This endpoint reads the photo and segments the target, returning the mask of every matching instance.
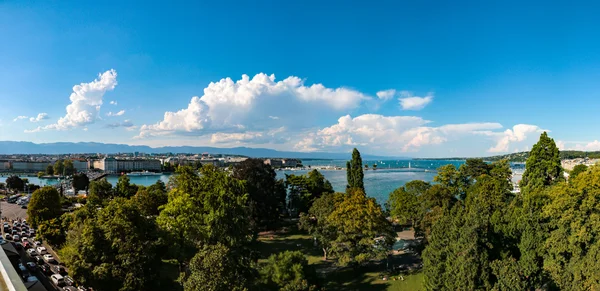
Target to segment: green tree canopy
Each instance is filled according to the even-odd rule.
[[[46,186],[37,190],[33,193],[28,206],[27,212],[29,221],[34,228],[46,221],[57,218],[62,214],[61,206],[60,195],[56,189],[50,186]]]
[[[415,226],[419,223],[423,216],[425,211],[424,206],[421,202],[423,200],[422,196],[428,191],[431,186],[429,183],[418,180],[414,180],[395,190],[390,195],[388,203],[390,210],[390,214],[402,224],[410,224]]]
[[[16,175],[12,175],[6,178],[6,187],[9,189],[13,190],[17,190],[22,191],[24,188],[25,184],[23,180],[17,176]]]
[[[539,141],[535,144],[533,146],[526,163],[526,168],[520,183],[520,188],[523,193],[527,193],[531,191],[537,190],[542,188],[564,180],[563,171],[561,164],[559,153],[559,150],[552,138],[548,137],[547,133],[545,132],[541,134]]]
[[[302,252],[298,251],[287,251],[280,253],[271,255],[265,265],[260,271],[262,287],[266,290],[306,291],[313,290],[317,290],[317,278],[316,273],[313,267],[309,265],[307,260]]]
[[[101,205],[108,202],[108,198],[109,199],[113,197],[113,189],[111,184],[104,178],[103,179],[95,181],[90,182],[89,187],[87,200],[91,204],[97,205]]]
[[[251,288],[253,281],[257,275],[254,268],[254,263],[246,257],[240,254],[234,250],[222,244],[218,243],[214,245],[204,245],[192,259],[189,265],[189,275],[184,278],[183,286],[186,291],[204,290],[223,291],[235,290],[236,291],[248,290]]]
[[[84,173],[77,173],[79,174],[74,174],[72,177],[72,184],[73,188],[77,191],[82,190],[86,190],[88,187],[90,183],[88,176]]]
[[[289,199],[288,197],[290,211],[297,213],[307,213],[314,201],[326,193],[334,193],[333,188],[330,182],[317,170],[312,170],[306,175],[290,175],[286,174],[286,181],[285,183],[289,193]]]
[[[68,159],[63,161],[64,173],[66,176],[70,176],[74,174],[75,174],[75,170],[74,165],[72,160]]]
[[[573,170],[570,172],[569,179],[573,179],[580,174],[588,170],[588,166],[587,166],[583,164],[579,164],[575,166],[574,166]]]
[[[168,202],[168,197],[165,186],[163,182],[159,180],[154,184],[148,187],[139,187],[138,191],[134,197],[132,198],[138,206],[143,214],[147,216],[156,216],[160,213],[159,208]]]
[[[45,172],[47,174],[45,175],[50,175],[50,176],[54,175],[54,167],[52,165],[48,165]]]
[[[355,147],[352,153],[352,157],[351,161],[348,161],[346,165],[347,169],[346,168],[347,174],[347,188],[352,189],[354,188],[359,189],[364,192],[365,191],[364,186],[364,176],[362,163],[362,159],[359,151]]]
[[[246,190],[249,195],[249,203],[252,215],[252,219],[255,225],[261,228],[272,229],[285,208],[285,201],[286,197],[285,186],[283,182],[276,179],[276,174],[272,167],[259,159],[247,159],[234,167],[232,176],[237,179],[246,181]]]
[[[115,193],[117,197],[120,197],[129,198],[136,194],[138,188],[135,184],[131,184],[128,175],[121,175],[118,179],[115,189]]]
[[[61,176],[65,174],[64,171],[64,165],[63,160],[57,160],[54,164],[53,169],[54,167],[54,174],[57,175]]]
[[[94,290],[162,290],[157,283],[161,264],[161,257],[166,249],[154,221],[145,218],[134,203],[129,200],[121,198],[116,198],[105,207],[70,230],[67,237],[67,243],[61,252],[61,256],[74,279],[82,284],[94,286]]]
[[[326,193],[314,201],[312,206],[307,214],[303,213],[300,217],[300,221],[299,225],[301,229],[307,230],[312,237],[318,242],[323,251],[323,259],[328,260],[328,255],[331,249],[333,241],[337,238],[337,231],[329,221],[329,218],[337,206],[344,198],[344,193]]]

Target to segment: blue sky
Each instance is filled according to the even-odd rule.
[[[544,1],[490,3],[483,1],[438,3],[419,1],[302,1],[238,1],[174,2],[167,5],[128,1],[63,1],[31,4],[6,1],[0,4],[0,140],[20,140],[37,142],[90,141],[158,146],[171,145],[249,146],[298,151],[347,151],[354,146],[367,153],[409,156],[481,156],[529,149],[544,129],[565,149],[600,150],[598,131],[600,100],[600,5],[593,2],[568,5]]]

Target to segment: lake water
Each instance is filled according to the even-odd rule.
[[[436,174],[435,169],[446,164],[453,164],[457,167],[464,163],[463,161],[435,160],[399,160],[377,161],[366,160],[362,163],[369,166],[369,170],[364,172],[364,179],[365,189],[368,195],[377,199],[378,203],[383,203],[388,200],[389,193],[408,182],[414,180],[420,180],[431,182]],[[320,170],[323,174],[331,183],[334,189],[341,192],[345,191],[346,183],[346,170]],[[168,182],[170,175],[163,175],[159,176],[130,176],[131,183],[147,186],[153,184],[159,179],[166,183]],[[345,167],[346,161],[342,160],[303,160],[303,166],[320,167]],[[36,177],[25,177],[32,183],[43,186],[57,183],[56,179],[40,179]],[[307,170],[282,170],[276,172],[278,178],[285,178],[285,174],[294,174],[299,175],[308,173]],[[119,176],[108,176],[107,179],[112,185],[116,185]],[[7,176],[1,176],[0,182],[5,182]],[[372,170],[372,164],[377,164],[377,170]]]

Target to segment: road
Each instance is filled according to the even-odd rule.
[[[0,204],[1,217],[7,217],[9,221],[10,220],[15,220],[19,218],[23,219],[27,219],[27,209],[22,209],[20,205],[9,203],[5,201],[1,201]]]

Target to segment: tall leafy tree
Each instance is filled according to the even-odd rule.
[[[82,190],[86,190],[88,187],[90,182],[88,177],[87,175],[83,173],[79,173],[72,176],[72,184],[73,188],[77,191]]]
[[[66,246],[61,250],[62,257],[72,276],[80,283],[93,286],[95,290],[161,290],[158,281],[162,255],[166,249],[162,242],[158,229],[153,221],[145,218],[134,203],[129,200],[121,198],[116,198],[105,207],[98,211],[95,216],[89,217],[69,231]]]
[[[587,166],[583,164],[577,164],[570,173],[569,178],[569,179],[573,179],[580,174],[588,170],[588,166]]]
[[[13,190],[17,190],[22,191],[24,188],[25,184],[23,180],[17,176],[16,175],[12,175],[6,178],[6,187],[9,189]]]
[[[313,267],[309,265],[307,260],[302,252],[296,251],[287,251],[280,253],[271,255],[266,263],[261,270],[261,287],[266,290],[277,290],[302,291],[317,290],[317,278],[316,273]]]
[[[201,290],[226,291],[233,290],[237,291],[248,290],[252,287],[253,279],[258,276],[255,271],[253,261],[236,250],[219,243],[212,245],[204,245],[192,259],[189,265],[188,275],[183,278],[183,284],[184,290],[189,291]]]
[[[390,214],[402,224],[409,224],[416,226],[421,220],[424,214],[424,205],[421,203],[423,198],[421,197],[428,191],[431,186],[429,183],[418,180],[414,180],[395,190],[390,195],[388,203],[390,210]]]
[[[368,198],[364,192],[357,188],[353,189],[336,205],[335,209],[329,216],[327,220],[331,227],[337,230],[336,237],[331,244],[332,253],[338,258],[338,263],[345,265],[351,264],[353,265],[365,263],[372,259],[383,258],[387,255],[395,239],[395,235],[391,224],[386,218],[379,204],[372,198]]]
[[[131,184],[128,175],[121,175],[118,179],[116,186],[115,192],[116,196],[120,197],[129,198],[133,196],[137,192],[138,188],[135,184]]]
[[[57,218],[62,214],[60,198],[60,195],[56,189],[50,186],[46,186],[37,190],[33,193],[29,203],[27,211],[28,216],[28,220],[34,228],[46,221]]]
[[[323,252],[323,259],[327,260],[334,240],[337,238],[337,229],[330,223],[329,218],[330,216],[344,197],[343,193],[327,193],[316,199],[308,213],[300,215],[300,228],[306,230],[319,244]]]
[[[348,161],[346,165],[347,177],[347,189],[358,189],[364,192],[365,191],[364,186],[364,175],[363,170],[362,159],[359,151],[355,147],[352,153],[352,157],[351,161]]]
[[[559,153],[559,150],[552,138],[548,137],[547,132],[542,133],[538,142],[533,145],[526,162],[526,168],[519,186],[524,194],[525,193],[538,190],[564,180],[563,171],[561,164]]]
[[[46,174],[51,176],[54,175],[54,167],[52,165],[48,165],[45,172]]]
[[[163,182],[159,180],[154,184],[148,187],[139,187],[138,191],[132,199],[136,202],[142,213],[147,216],[157,216],[160,212],[159,208],[168,202],[168,197],[165,186]]]
[[[96,205],[101,205],[108,202],[108,198],[109,199],[113,197],[113,189],[111,184],[104,178],[100,180],[90,182],[89,187],[87,201],[88,199],[88,203]]]
[[[60,176],[65,175],[64,170],[64,165],[63,160],[57,160],[54,164],[53,169],[54,167],[54,174]]]
[[[315,200],[319,198],[326,193],[334,193],[333,188],[330,182],[317,170],[312,170],[306,175],[290,175],[286,174],[286,179],[285,183],[289,193],[289,199],[288,197],[290,211],[297,213],[306,213],[311,207]]]
[[[76,173],[74,166],[73,161],[69,159],[63,161],[64,173],[65,175],[70,176]]]
[[[237,179],[246,181],[246,190],[249,195],[249,203],[252,214],[252,219],[256,226],[269,229],[274,227],[275,224],[285,208],[285,201],[286,195],[284,182],[276,180],[276,174],[272,167],[259,159],[248,159],[236,165],[233,169],[233,177]]]

